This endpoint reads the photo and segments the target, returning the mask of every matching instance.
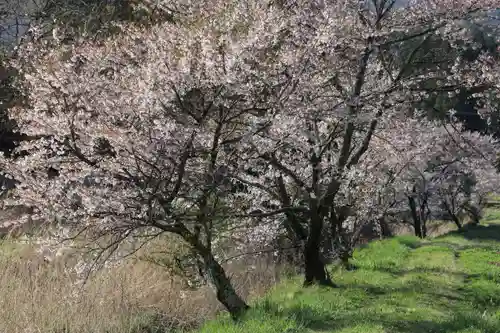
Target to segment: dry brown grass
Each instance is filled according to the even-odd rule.
[[[432,237],[430,238],[441,236],[457,229],[456,225],[450,221],[432,220],[427,222],[427,226],[428,230],[427,231],[428,237]],[[391,226],[391,230],[394,235],[414,235],[414,230],[413,226],[407,223],[393,223]]]
[[[210,288],[206,286],[196,290],[188,290],[179,278],[172,275],[162,267],[142,261],[130,260],[117,267],[101,271],[90,277],[85,287],[81,289],[75,286],[75,277],[68,273],[66,267],[71,261],[69,257],[60,259],[55,262],[47,263],[34,251],[32,246],[19,244],[12,241],[3,241],[0,247],[0,332],[19,333],[33,332],[52,333],[134,333],[154,332],[153,325],[178,326],[190,327],[214,316],[221,308]],[[276,282],[281,273],[278,267],[261,258],[237,262],[228,266],[228,271],[239,293],[246,298],[260,295]]]

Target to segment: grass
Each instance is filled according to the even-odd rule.
[[[208,318],[213,315],[206,305],[215,303],[207,290],[186,293],[191,302],[184,302],[179,296],[180,283],[164,272],[147,264],[131,263],[109,271],[103,271],[91,278],[85,288],[81,289],[74,285],[74,277],[68,272],[65,262],[48,264],[39,259],[29,246],[21,246],[4,242],[0,256],[0,327],[1,332],[85,333],[89,332],[126,333],[139,332],[141,327],[157,325],[164,327],[182,324],[188,325],[196,323],[190,320],[192,311],[199,311],[199,318]],[[158,313],[165,313],[160,318]]]
[[[222,309],[213,292],[208,286],[193,290],[188,288],[180,278],[170,273],[162,267],[142,261],[130,260],[119,266],[101,271],[91,276],[84,288],[75,285],[75,277],[68,268],[73,264],[71,255],[50,263],[44,262],[31,245],[8,240],[0,240],[0,332],[22,333],[169,333],[174,328],[190,329],[213,317]],[[261,260],[256,259],[246,263],[255,267],[250,271],[237,263],[228,266],[228,270],[239,293],[248,299],[262,294],[277,282],[276,278],[283,275],[277,266]]]
[[[411,236],[402,236],[387,240],[373,242],[355,252],[353,262],[359,269],[349,272],[331,268],[334,281],[340,285],[339,289],[326,289],[318,287],[302,289],[300,278],[292,278],[278,285],[264,297],[254,302],[253,307],[239,323],[235,324],[225,315],[207,323],[197,333],[277,333],[334,333],[500,333],[500,210],[488,210],[485,215],[484,225],[470,228],[463,233],[453,232],[446,235],[423,241]]]

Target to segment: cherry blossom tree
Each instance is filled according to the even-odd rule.
[[[120,34],[98,42],[82,39],[73,45],[57,44],[58,40],[33,42],[20,47],[16,66],[24,77],[23,86],[28,92],[31,107],[13,109],[12,114],[24,134],[38,138],[20,145],[25,155],[13,161],[4,159],[2,165],[11,177],[19,181],[15,199],[35,208],[40,217],[57,221],[65,230],[69,228],[99,247],[98,260],[105,261],[114,254],[123,252],[123,244],[132,239],[149,240],[163,233],[176,234],[191,248],[201,267],[215,288],[219,300],[235,318],[249,307],[237,294],[222,266],[214,245],[227,227],[229,219],[237,215],[231,207],[233,187],[226,177],[226,170],[238,160],[230,143],[239,141],[245,130],[246,119],[261,111],[259,99],[251,98],[260,87],[249,83],[249,77],[241,63],[243,46],[257,36],[261,27],[256,19],[266,7],[230,1],[222,1],[193,8],[186,15],[185,25],[165,23],[150,27],[122,24]]]
[[[453,220],[459,229],[463,226],[461,216],[468,213],[473,221],[478,222],[481,207],[487,195],[495,191],[499,185],[499,178],[494,165],[498,144],[491,136],[465,131],[460,124],[448,124],[435,121],[402,119],[393,119],[392,123],[386,122],[381,125],[372,145],[366,156],[368,160],[375,159],[378,155],[380,162],[380,172],[392,174],[392,181],[381,184],[385,190],[390,189],[388,199],[390,210],[386,209],[386,205],[371,203],[370,206],[382,214],[397,214],[409,210],[417,236],[425,238],[427,231],[426,223],[430,218],[441,219],[443,211]],[[383,181],[382,176],[377,177]]]

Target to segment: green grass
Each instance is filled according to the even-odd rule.
[[[350,272],[332,268],[332,275],[339,288],[331,289],[316,287],[302,289],[300,277],[293,278],[276,286],[267,296],[254,302],[251,309],[239,323],[235,324],[226,315],[209,322],[196,332],[203,333],[314,333],[397,333],[500,333],[500,211],[489,210],[485,216],[484,225],[470,228],[462,233],[456,232],[430,240],[423,241],[408,236],[373,242],[365,247],[355,251],[353,262],[358,269]]]

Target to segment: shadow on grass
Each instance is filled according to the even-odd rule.
[[[493,333],[498,333],[500,328],[500,323],[488,320],[478,315],[470,315],[466,313],[461,313],[457,311],[451,319],[442,322],[438,322],[429,320],[394,320],[389,316],[380,317],[378,321],[385,327],[391,328],[394,332],[409,333],[421,333],[425,332],[446,333],[468,332]]]
[[[427,319],[407,317],[403,318],[397,315],[373,311],[371,312],[360,309],[360,311],[348,313],[339,313],[320,311],[308,305],[297,305],[284,309],[280,308],[279,304],[267,303],[266,308],[266,312],[274,315],[291,319],[301,324],[302,328],[310,330],[312,332],[332,332],[352,328],[363,325],[363,327],[383,327],[387,332],[410,333],[421,333],[425,332],[444,333],[466,332],[495,333],[500,332],[500,321],[496,320],[491,320],[479,314],[473,314],[462,312],[457,308],[447,320],[439,321]]]
[[[423,332],[446,333],[468,332],[473,333],[500,333],[500,320],[492,318],[491,312],[500,306],[500,293],[497,298],[488,290],[482,290],[466,283],[461,286],[459,280],[454,284],[441,283],[418,278],[405,285],[389,285],[379,286],[375,284],[355,282],[340,284],[340,292],[345,298],[350,299],[352,294],[355,298],[363,297],[361,305],[355,308],[346,309],[341,306],[336,307],[326,303],[322,305],[320,299],[317,303],[307,304],[312,299],[304,300],[298,299],[286,306],[279,302],[275,304],[268,300],[263,306],[266,312],[281,318],[288,318],[300,324],[300,326],[313,332],[334,332],[346,329],[355,332],[365,332],[360,329],[380,328],[381,330],[366,331],[366,332],[417,333]],[[443,269],[416,268],[409,270],[398,270],[394,268],[384,269],[377,268],[372,271],[381,270],[401,277],[407,274],[416,273],[435,273],[445,275],[458,275],[462,278],[477,279],[482,278],[481,274],[468,275],[460,272],[449,272]],[[323,289],[318,295],[325,293],[335,293],[339,290]],[[488,311],[490,316],[484,316]]]
[[[414,273],[420,273],[443,274],[457,277],[461,277],[465,279],[470,278],[476,278],[481,277],[481,274],[469,274],[464,271],[450,271],[446,269],[442,268],[430,267],[404,268],[386,267],[378,267],[374,270],[378,271],[391,274],[395,276],[402,277],[402,276]]]
[[[435,238],[422,240],[414,237],[407,238],[403,237],[397,239],[399,243],[406,246],[411,249],[415,249],[428,246],[441,246],[446,247],[454,251],[460,251],[478,248],[495,251],[500,251],[500,225],[495,224],[493,225],[466,225],[462,231],[453,231]],[[457,236],[466,240],[474,242],[474,244],[459,244],[445,240],[451,236]],[[363,246],[359,248],[364,248],[367,246]],[[482,244],[481,242],[488,242]]]
[[[398,239],[399,243],[406,246],[411,249],[415,249],[421,247],[423,244],[421,240],[416,238],[402,238]]]
[[[496,241],[500,242],[500,224],[491,224],[489,225],[466,225],[463,230],[459,231],[454,231],[440,237],[435,238],[440,239],[451,235],[464,237],[462,238],[473,241]]]
[[[263,299],[249,314],[247,327],[244,322],[231,331],[241,333],[271,332],[269,324],[259,326],[262,322],[293,323],[285,332],[332,333],[336,332],[397,333],[500,333],[500,291],[495,278],[490,276],[491,270],[488,265],[499,249],[493,241],[500,241],[500,225],[468,226],[464,232],[453,232],[429,241],[411,237],[397,237],[396,240],[364,246],[368,252],[359,252],[355,263],[360,267],[357,271],[347,273],[339,279],[340,289],[314,289],[287,294],[279,292],[274,297]],[[447,266],[447,259],[457,264]],[[438,248],[417,250],[426,246]],[[467,251],[480,248],[486,251]],[[210,331],[220,333],[225,330]],[[381,272],[389,274],[376,274]]]
[[[280,303],[275,303],[267,300],[258,306],[268,314],[278,317],[288,318],[297,322],[303,327],[317,330],[328,329],[337,326],[337,321],[333,312],[321,311],[306,304],[297,304],[284,308],[282,307]]]
[[[500,241],[500,225],[494,225],[482,226],[481,225],[477,226],[471,227],[463,233],[463,238],[470,240],[487,240]]]
[[[371,296],[378,296],[395,294],[410,293],[417,293],[420,295],[424,295],[430,299],[442,299],[448,301],[461,301],[465,300],[465,296],[450,293],[446,293],[447,288],[440,288],[440,286],[432,286],[429,284],[419,284],[417,283],[412,286],[398,287],[394,288],[382,287],[366,284],[362,284],[352,285],[346,286],[346,288],[355,289],[360,289],[364,291]]]
[[[359,288],[364,290],[371,295],[383,295],[393,293],[418,292],[419,294],[426,295],[432,299],[442,299],[452,301],[466,301],[478,309],[480,308],[485,309],[493,307],[500,307],[500,294],[496,290],[500,291],[497,278],[486,273],[471,273],[452,271],[439,268],[426,268],[398,269],[391,267],[379,267],[374,270],[387,273],[400,278],[410,274],[437,274],[443,276],[449,276],[451,280],[458,277],[462,282],[457,282],[453,285],[439,284],[434,281],[418,280],[412,282],[412,284],[406,287],[389,288],[385,287],[380,287],[368,284],[347,285],[346,288]],[[498,289],[492,287],[498,285]]]

